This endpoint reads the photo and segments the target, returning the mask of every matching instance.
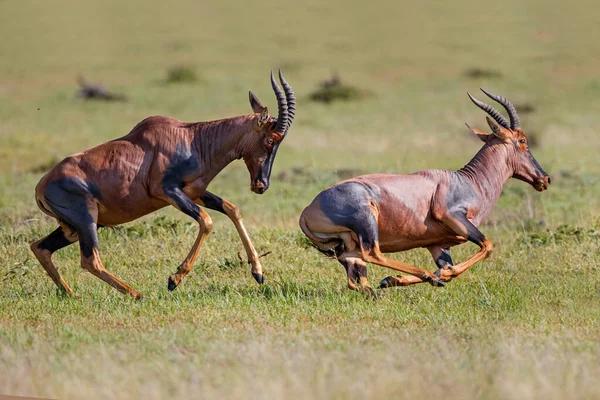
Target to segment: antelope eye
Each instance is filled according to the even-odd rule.
[[[526,144],[526,140],[524,139],[520,139],[518,142],[521,144]]]
[[[274,142],[273,139],[267,139],[267,143],[270,145],[273,145]]]

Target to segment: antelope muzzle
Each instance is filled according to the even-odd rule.
[[[544,175],[538,179],[536,181],[534,185],[534,189],[540,192],[541,192],[548,189],[551,183],[551,177],[546,174]]]
[[[251,187],[251,191],[257,194],[263,194],[269,187],[269,181],[265,182],[261,179],[257,179],[252,182]]]

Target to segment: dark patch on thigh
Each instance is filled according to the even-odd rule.
[[[73,195],[86,197],[90,196],[102,202],[102,195],[98,186],[91,182],[79,178],[71,177],[61,177],[49,183],[44,193],[45,197],[56,195],[58,196],[65,195]]]
[[[380,198],[378,188],[373,188],[362,183],[358,182],[350,181],[331,187],[320,193],[317,197],[320,207],[323,212],[331,221],[335,225],[346,227],[355,232],[363,244],[368,248],[372,248],[378,240],[378,228],[377,221],[370,208],[372,202],[378,203]]]
[[[83,180],[75,178],[61,178],[49,183],[44,192],[44,198],[53,213],[58,216],[60,220],[75,228],[95,222],[89,211],[86,198],[94,196],[87,185]]]
[[[178,144],[175,152],[171,158],[162,180],[162,185],[163,189],[173,187],[183,187],[185,177],[190,175],[199,168],[199,163],[196,157],[192,154],[190,149],[185,147],[183,144]]]
[[[92,255],[92,249],[98,247],[98,242],[96,230],[96,222],[90,212],[87,204],[86,199],[93,195],[91,191],[83,180],[75,178],[62,178],[49,183],[44,193],[44,198],[53,213],[62,221],[75,229],[78,234],[82,253],[86,258]]]

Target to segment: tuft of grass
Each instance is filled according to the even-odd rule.
[[[168,69],[167,73],[166,82],[169,83],[194,83],[199,81],[198,76],[196,72],[192,67],[181,65],[177,66],[174,66]]]
[[[503,76],[501,72],[495,70],[482,68],[478,67],[468,68],[464,73],[464,76],[471,79],[498,79]]]
[[[572,242],[579,243],[584,240],[600,240],[600,229],[596,228],[591,228],[587,229],[581,227],[564,224],[554,229],[549,228],[542,232],[530,233],[522,243],[527,246],[544,246],[550,244],[555,244],[563,242]]]
[[[315,102],[330,103],[337,101],[348,101],[359,100],[369,96],[371,94],[364,90],[359,89],[351,85],[343,83],[338,75],[334,75],[331,79],[320,82],[319,88],[314,91],[310,94],[310,99]]]

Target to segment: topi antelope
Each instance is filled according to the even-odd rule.
[[[52,263],[51,255],[58,250],[79,240],[82,267],[121,292],[140,298],[140,293],[108,272],[99,258],[97,228],[103,226],[113,226],[131,221],[168,205],[173,206],[199,223],[199,232],[190,252],[174,274],[169,277],[168,290],[174,290],[191,270],[201,245],[211,230],[212,220],[200,206],[226,214],[233,222],[245,248],[253,276],[259,284],[263,282],[262,268],[256,251],[243,224],[238,207],[206,190],[213,178],[233,160],[243,158],[250,174],[252,192],[261,194],[268,190],[272,166],[279,146],[286,135],[295,116],[295,96],[291,87],[279,72],[282,91],[271,72],[271,84],[278,101],[278,117],[274,119],[251,91],[249,97],[253,114],[206,122],[188,123],[165,117],[151,117],[141,121],[128,135],[66,158],[46,174],[38,184],[35,191],[36,201],[42,211],[57,219],[60,226],[52,233],[31,245],[32,251],[58,287],[69,294],[73,293]]]
[[[492,254],[492,243],[477,229],[496,203],[506,182],[512,177],[525,181],[539,191],[547,190],[551,179],[534,158],[528,147],[527,139],[520,127],[519,117],[513,104],[503,97],[482,90],[486,95],[502,105],[507,111],[510,121],[492,107],[468,95],[473,102],[493,118],[485,117],[493,133],[489,134],[469,127],[485,144],[470,162],[458,171],[426,170],[407,175],[374,174],[361,176],[341,182],[321,192],[301,214],[299,227],[320,251],[336,257],[346,270],[349,288],[375,294],[367,280],[366,262],[383,266],[410,275],[384,278],[380,284],[380,288],[428,282],[435,286],[440,286],[463,273],[474,264]],[[424,246],[429,250],[438,268],[435,273],[388,258],[382,253],[403,251]],[[467,260],[455,266],[450,255],[450,247],[463,243],[468,240],[478,245],[481,249]]]

